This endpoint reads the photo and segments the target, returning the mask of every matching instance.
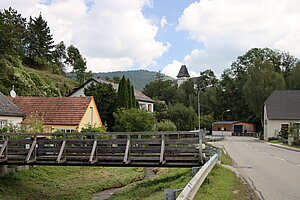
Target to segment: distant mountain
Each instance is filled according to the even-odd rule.
[[[134,70],[130,71],[120,71],[101,73],[93,73],[95,78],[96,77],[102,77],[103,80],[106,80],[107,76],[111,81],[115,75],[121,78],[123,75],[127,78],[129,78],[131,82],[136,89],[142,91],[145,86],[148,83],[157,79],[155,75],[157,74],[157,72],[145,70]],[[163,80],[164,79],[167,79],[172,80],[173,78],[169,76],[163,74],[164,76]]]

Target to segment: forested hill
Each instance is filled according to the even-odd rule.
[[[134,87],[139,90],[143,90],[146,84],[157,79],[157,72],[145,70],[133,70],[131,71],[120,71],[101,73],[93,73],[94,77],[98,77],[98,76],[102,77],[103,80],[105,80],[109,78],[111,81],[113,78],[114,77],[122,77],[123,75],[127,78],[129,78]],[[169,76],[161,74],[163,77],[163,79],[173,79]]]

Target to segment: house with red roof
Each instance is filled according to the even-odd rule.
[[[102,126],[102,122],[94,99],[93,97],[16,97],[10,99],[25,115],[25,119],[31,116],[36,116],[42,120],[43,122],[45,132],[63,131],[67,133],[74,131],[81,131],[81,129],[89,125],[96,126]]]
[[[22,122],[24,115],[24,113],[20,111],[20,110],[17,106],[7,99],[5,95],[3,95],[0,91],[0,129],[1,129],[8,126],[13,126],[13,127],[17,126]]]

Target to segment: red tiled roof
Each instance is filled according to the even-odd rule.
[[[82,119],[93,97],[18,97],[14,98],[10,98],[17,107],[28,116],[35,113],[43,119],[45,125],[78,125]]]

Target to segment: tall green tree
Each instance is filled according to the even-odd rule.
[[[300,90],[300,63],[297,63],[296,67],[295,67],[289,72],[288,79],[288,89],[295,90]]]
[[[117,108],[123,108],[127,109],[128,107],[128,96],[127,83],[125,77],[126,76],[122,76],[121,80],[120,81],[118,89],[117,104]]]
[[[284,79],[280,73],[276,72],[275,73],[273,64],[267,61],[264,62],[259,59],[256,59],[254,65],[249,66],[248,73],[248,78],[243,88],[243,93],[245,96],[250,107],[255,114],[258,119],[261,119],[263,111],[263,104],[269,95],[275,90],[282,90],[286,87]]]
[[[65,64],[67,56],[66,49],[66,47],[63,41],[61,41],[61,42],[55,45],[54,48],[54,49],[51,54],[52,59],[52,63],[56,66],[58,67],[54,68],[53,67],[53,72],[61,72],[59,73],[64,74],[65,72]]]
[[[128,109],[132,108],[132,104],[134,103],[131,103],[135,100],[134,98],[134,94],[132,94],[131,85],[131,83],[129,79],[127,79],[126,84],[127,89],[128,93],[127,107]]]
[[[117,94],[116,90],[113,88],[111,84],[101,83],[97,84],[92,84],[88,87],[84,89],[84,94],[87,96],[93,96],[96,102],[102,121],[107,124],[108,130],[111,131],[113,130],[114,122],[114,118],[113,113],[116,112],[116,108]]]
[[[30,17],[30,18],[27,29],[28,31],[27,40],[26,38],[27,44],[27,54],[30,58],[35,59],[33,58],[38,58],[42,59],[43,58],[47,60],[48,61],[50,61],[51,57],[51,49],[52,51],[54,41],[53,40],[53,36],[51,35],[49,26],[48,26],[46,21],[43,19],[41,13],[39,16],[34,18]]]
[[[2,12],[0,9],[0,54],[17,55],[21,57],[25,56],[24,55],[24,50],[26,34],[26,19],[21,16],[18,12],[10,7],[7,11],[5,8]]]
[[[87,73],[86,70],[87,69],[86,65],[86,61],[81,54],[79,50],[75,46],[71,45],[67,48],[67,54],[66,63],[72,66],[73,70],[71,71],[76,74],[76,78],[77,80],[80,84],[84,83],[84,81],[89,79],[90,78],[91,78],[92,73],[90,72]]]

